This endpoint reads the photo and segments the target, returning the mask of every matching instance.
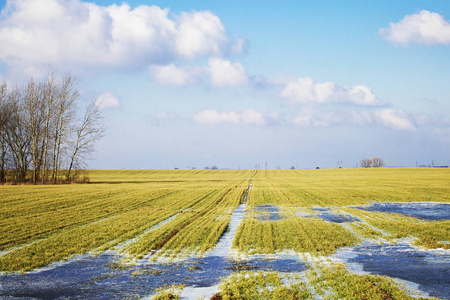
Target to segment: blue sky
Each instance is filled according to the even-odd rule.
[[[355,167],[362,158],[381,156],[388,166],[414,166],[418,164],[450,164],[450,3],[445,1],[142,1],[16,0],[0,2],[2,9],[0,20],[0,79],[13,83],[40,76],[49,64],[63,72],[70,71],[79,77],[83,103],[100,99],[108,134],[98,144],[90,166],[94,168],[184,168],[216,165],[221,168],[250,168],[267,163],[269,167],[334,168],[341,162],[343,167]]]

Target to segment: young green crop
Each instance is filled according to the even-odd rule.
[[[253,215],[243,220],[237,231],[236,236],[233,242],[233,246],[243,253],[274,253],[286,250],[294,250],[298,252],[307,252],[316,255],[328,255],[333,253],[340,247],[355,245],[359,242],[358,238],[354,236],[348,231],[337,224],[328,222],[315,218],[305,218],[290,214],[284,219],[273,221],[264,221],[260,220]]]
[[[416,218],[403,216],[403,215],[395,213],[374,212],[362,211],[358,209],[345,209],[350,213],[364,220],[369,224],[389,234],[390,235],[382,235],[379,231],[377,235],[382,237],[388,240],[410,236],[418,237],[416,244],[428,248],[439,248],[450,249],[448,242],[450,239],[450,220],[440,220],[436,221],[426,220],[421,220]],[[352,227],[365,235],[370,234],[370,227],[357,221]],[[361,230],[361,228],[365,229],[365,232]]]
[[[279,272],[258,272],[246,272],[234,273],[220,284],[220,292],[213,298],[226,300],[237,299],[247,299],[251,300],[256,299],[281,299],[313,299],[312,295],[306,287],[305,283],[299,282],[286,285],[282,282]]]

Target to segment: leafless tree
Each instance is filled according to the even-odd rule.
[[[94,143],[102,137],[104,133],[104,128],[102,125],[102,116],[98,106],[93,101],[88,107],[85,114],[83,119],[80,125],[76,130],[75,140],[73,144],[67,178],[70,180],[71,173],[73,166],[81,161],[86,161],[88,157],[93,151]]]
[[[6,165],[6,161],[8,150],[8,146],[6,136],[7,125],[10,113],[9,110],[9,95],[7,85],[4,81],[0,87],[0,183],[3,183],[5,181],[6,171],[7,166]]]
[[[374,167],[381,167],[385,165],[385,164],[381,158],[379,157],[374,157],[370,160],[372,161],[371,166]]]
[[[8,147],[11,151],[12,156],[14,163],[15,174],[14,177],[16,181],[24,182],[26,178],[26,174],[30,163],[30,155],[29,147],[31,142],[30,135],[28,131],[29,127],[26,124],[24,113],[25,110],[21,92],[16,89],[9,92],[9,116],[7,125],[6,136]]]
[[[37,182],[42,164],[41,157],[41,139],[43,134],[44,114],[44,99],[42,99],[39,86],[32,78],[28,83],[23,97],[25,125],[31,141],[31,151],[33,170],[32,180],[35,185]]]
[[[52,179],[53,183],[56,183],[59,176],[59,169],[61,164],[62,152],[64,149],[64,145],[70,133],[74,130],[73,125],[76,115],[78,107],[77,105],[79,98],[79,92],[77,86],[77,82],[71,74],[67,74],[63,79],[60,85],[58,92],[56,108],[56,116],[53,150],[53,162]]]
[[[44,100],[44,130],[43,135],[41,155],[42,167],[42,183],[44,184],[47,179],[48,162],[49,150],[49,142],[54,131],[54,117],[56,110],[57,86],[56,72],[50,70],[48,73],[47,80],[40,87],[42,97]]]
[[[370,159],[362,159],[360,162],[360,166],[364,168],[368,168],[371,167],[372,164],[372,160]]]

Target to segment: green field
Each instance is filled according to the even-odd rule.
[[[450,203],[450,170],[426,168],[381,168],[375,169],[277,170],[90,170],[90,183],[66,185],[0,185],[0,272],[28,271],[85,253],[99,254],[106,250],[118,250],[128,261],[143,258],[151,260],[180,258],[203,255],[213,249],[227,229],[234,209],[240,205],[250,184],[246,205],[246,213],[239,226],[233,241],[233,250],[239,257],[254,254],[274,254],[291,251],[317,257],[330,255],[342,247],[357,245],[363,239],[380,239],[395,243],[396,239],[406,237],[416,238],[414,244],[428,248],[449,248],[450,220],[427,221],[392,213],[369,212],[349,207],[377,202],[439,202]],[[300,283],[284,289],[279,283],[278,274],[254,273],[243,275],[238,273],[233,277],[225,280],[221,287],[224,300],[241,284],[251,284],[270,294],[276,293],[294,295],[298,298],[310,298],[310,292]],[[312,208],[329,208],[336,214],[353,215],[361,220],[344,226],[315,217]],[[311,277],[310,281],[323,282],[334,276],[349,277],[341,267],[333,267]],[[279,209],[276,221],[268,219],[256,209],[263,205],[271,205]],[[382,279],[372,278],[351,279],[374,282]]]

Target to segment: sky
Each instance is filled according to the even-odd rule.
[[[388,166],[450,165],[450,1],[404,1],[233,1],[158,1],[0,0],[0,80],[15,84],[42,77],[49,65],[62,73],[69,72],[78,77],[83,106],[95,100],[102,111],[107,133],[98,143],[88,167],[103,169],[156,169],[220,167],[229,168],[267,168],[337,168],[355,168],[363,158],[381,157]]]

